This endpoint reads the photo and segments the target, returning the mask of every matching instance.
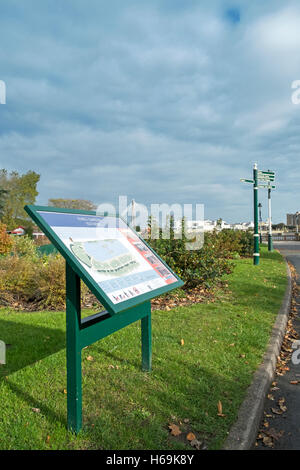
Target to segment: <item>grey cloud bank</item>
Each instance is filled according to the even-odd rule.
[[[206,218],[222,217],[230,222],[252,219],[252,194],[250,188],[240,183],[240,177],[251,177],[251,166],[256,160],[262,169],[270,168],[276,170],[278,190],[274,191],[273,204],[274,221],[285,221],[285,213],[299,210],[297,197],[300,183],[299,150],[300,107],[291,102],[292,82],[300,78],[300,58],[298,48],[300,37],[300,5],[295,1],[274,1],[268,5],[260,1],[244,2],[148,1],[64,1],[2,0],[0,7],[0,77],[7,85],[6,105],[0,107],[0,151],[2,167],[24,171],[31,169],[41,173],[39,203],[46,203],[49,197],[74,197],[92,199],[95,203],[116,202],[120,193],[143,203],[204,203]],[[261,192],[260,197],[266,218],[266,194]]]

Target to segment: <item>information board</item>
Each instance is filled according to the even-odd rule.
[[[46,207],[31,206],[26,206],[25,209],[45,233],[67,261],[72,262],[79,275],[102,303],[114,313],[118,312],[182,285],[184,284],[176,275],[140,237],[128,225],[122,218],[114,216],[102,216],[93,212],[75,211]]]

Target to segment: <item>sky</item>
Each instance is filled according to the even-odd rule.
[[[204,204],[205,218],[216,219],[220,217],[230,223],[252,220],[252,186],[240,182],[240,178],[251,178],[254,162],[263,170],[270,169],[276,171],[276,189],[272,193],[273,223],[286,222],[286,214],[300,210],[299,192],[300,188],[300,106],[292,103],[292,82],[300,79],[300,1],[283,0],[220,1],[168,0],[0,0],[0,79],[6,83],[6,104],[0,104],[0,167],[24,173],[32,169],[41,175],[37,203],[46,205],[49,198],[86,198],[97,204],[108,202],[116,204],[120,194],[145,205],[162,203],[173,204]],[[267,192],[263,188],[259,193],[263,218],[267,219]]]

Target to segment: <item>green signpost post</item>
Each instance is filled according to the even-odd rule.
[[[151,320],[151,299],[161,294],[183,285],[182,281],[120,216],[100,215],[92,211],[70,210],[39,206],[25,206],[25,210],[32,218],[66,260],[66,345],[67,367],[67,404],[68,428],[78,434],[82,426],[82,386],[81,353],[83,348],[103,338],[136,321],[141,320],[141,340],[142,370],[151,371],[152,349]],[[80,290],[80,279],[87,285],[104,307],[104,311],[81,319]]]
[[[259,233],[258,210],[258,182],[257,175],[258,171],[257,168],[257,164],[254,164],[253,171],[253,179],[241,179],[241,182],[244,182],[253,184],[253,197],[254,205],[253,203],[254,213],[254,230],[253,253],[253,262],[254,266],[259,264],[259,259],[260,255],[259,250]]]

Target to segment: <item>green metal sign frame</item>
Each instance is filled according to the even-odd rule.
[[[172,274],[176,278],[176,282],[167,285],[130,299],[126,300],[119,304],[114,304],[86,270],[82,266],[76,257],[65,245],[50,226],[44,220],[38,212],[51,212],[81,215],[87,215],[103,217],[115,217],[120,219],[127,225],[126,221],[120,215],[98,214],[94,211],[88,211],[63,209],[52,207],[27,205],[24,209],[42,230],[53,244],[66,260],[66,262],[70,265],[77,275],[79,275],[83,281],[101,303],[108,311],[112,315],[120,312],[144,302],[175,288],[180,287],[184,284],[183,282],[140,236],[139,234],[132,229],[135,234]]]
[[[137,236],[154,254],[172,274],[176,278],[176,282],[124,301],[119,304],[113,304],[104,292],[64,244],[54,231],[39,214],[39,212],[53,212],[106,217],[108,214],[98,214],[93,211],[70,210],[44,206],[25,206],[26,211],[43,231],[49,239],[66,260],[66,345],[67,367],[67,416],[68,428],[72,431],[78,433],[82,426],[82,386],[81,353],[83,348],[123,328],[136,321],[141,320],[141,340],[142,370],[150,372],[152,365],[151,303],[150,299],[183,285],[183,282],[139,235],[133,231]],[[107,310],[81,319],[80,285],[81,278]],[[126,223],[122,218],[117,216]]]

